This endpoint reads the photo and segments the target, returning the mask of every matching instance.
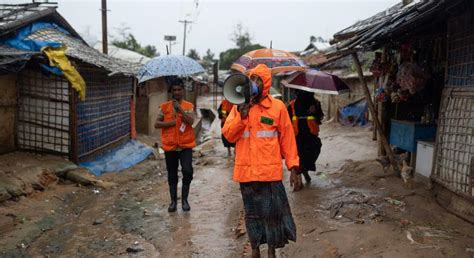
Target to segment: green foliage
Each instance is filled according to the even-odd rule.
[[[150,45],[142,46],[131,33],[125,33],[121,35],[122,39],[114,39],[111,44],[117,47],[130,50],[141,54],[148,57],[154,57],[157,55],[157,51],[155,46]]]
[[[187,55],[187,57],[188,57],[197,61],[199,61],[201,59],[196,49],[190,49]]]
[[[220,56],[220,69],[229,69],[233,62],[235,62],[239,57],[248,52],[253,50],[260,49],[265,47],[259,44],[253,44],[251,41],[252,39],[248,31],[243,28],[242,24],[238,23],[234,28],[234,31],[231,36],[231,40],[236,44],[236,48],[232,48],[220,53],[219,58]]]
[[[214,58],[215,54],[211,52],[211,51],[209,48],[206,52],[206,53],[205,57],[204,55],[202,59],[207,62],[211,62],[210,63],[214,62]]]
[[[225,70],[230,69],[231,65],[241,56],[250,51],[258,49],[265,48],[265,47],[259,44],[252,44],[243,49],[237,48],[235,48],[229,49],[221,53],[220,54],[220,68]]]

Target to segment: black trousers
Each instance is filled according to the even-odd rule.
[[[178,172],[179,162],[181,165],[181,169],[183,176],[183,185],[190,185],[193,178],[192,155],[192,149],[184,149],[180,151],[171,151],[165,152],[165,156],[166,164],[168,175],[168,183],[170,186],[178,184]]]
[[[315,164],[320,154],[322,145],[321,141],[319,137],[312,134],[305,134],[301,133],[296,136],[296,140],[299,158],[300,158],[300,169],[303,171],[316,171],[316,167]]]

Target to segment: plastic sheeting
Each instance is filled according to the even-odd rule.
[[[125,144],[98,157],[91,161],[81,163],[80,166],[84,167],[90,170],[94,175],[99,176],[104,173],[109,172],[118,172],[133,166],[147,158],[154,151],[149,147],[135,140],[131,140]]]
[[[367,103],[365,99],[360,99],[362,100],[357,101],[346,106],[340,109],[339,113],[341,118],[341,123],[345,125],[349,125],[350,124],[355,126],[356,125],[363,126],[367,124],[368,120],[367,116],[368,112],[368,108]]]
[[[13,48],[29,51],[36,51],[38,52],[42,50],[42,48],[47,46],[54,47],[60,47],[61,43],[45,41],[29,40],[27,38],[29,35],[39,30],[49,28],[57,30],[67,35],[71,34],[59,26],[53,23],[43,22],[36,22],[31,24],[30,24],[17,31],[14,37],[3,40],[1,43],[9,46]]]
[[[85,100],[85,91],[86,85],[84,80],[74,66],[71,65],[65,54],[66,47],[57,42],[36,40],[27,39],[27,37],[38,30],[47,29],[55,29],[67,35],[71,35],[68,32],[56,24],[47,22],[35,22],[24,27],[16,32],[15,36],[2,41],[1,43],[13,48],[30,51],[40,51],[46,54],[50,62],[50,67],[48,68],[44,66],[42,68],[57,75],[59,72],[58,68],[63,72],[65,76],[71,83],[73,88],[79,92],[79,96],[81,100]]]
[[[85,100],[86,92],[86,84],[84,80],[80,74],[76,69],[70,62],[65,53],[67,47],[63,46],[58,48],[48,47],[43,48],[43,52],[48,56],[50,66],[58,68],[62,71],[67,80],[71,83],[72,87],[79,93],[79,97],[81,100]]]

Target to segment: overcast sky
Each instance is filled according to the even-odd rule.
[[[177,35],[177,40],[173,48],[173,53],[182,53],[183,31],[183,24],[177,21],[185,19],[195,22],[187,29],[186,52],[191,48],[196,48],[201,57],[209,47],[216,54],[234,46],[230,36],[236,24],[241,23],[250,33],[254,42],[267,46],[273,41],[273,48],[294,51],[302,50],[307,46],[311,35],[318,36],[329,39],[334,33],[343,29],[362,19],[366,18],[386,9],[402,0],[322,0],[302,1],[292,0],[282,1],[256,0],[252,1],[242,0],[238,1],[224,0],[177,0],[169,1],[155,0],[108,0],[108,16],[109,36],[117,36],[117,28],[128,27],[140,43],[155,45],[162,54],[166,53],[164,35]],[[100,6],[101,0],[56,0],[59,4],[58,10],[78,32],[83,33],[88,32],[92,38],[101,39],[101,21]],[[0,0],[4,2],[19,2],[15,0]]]

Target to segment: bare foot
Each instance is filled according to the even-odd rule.
[[[275,258],[276,256],[275,252],[275,248],[270,248],[269,246],[268,253],[268,258]]]
[[[259,248],[255,248],[257,249],[252,249],[252,258],[259,258],[261,257]]]

